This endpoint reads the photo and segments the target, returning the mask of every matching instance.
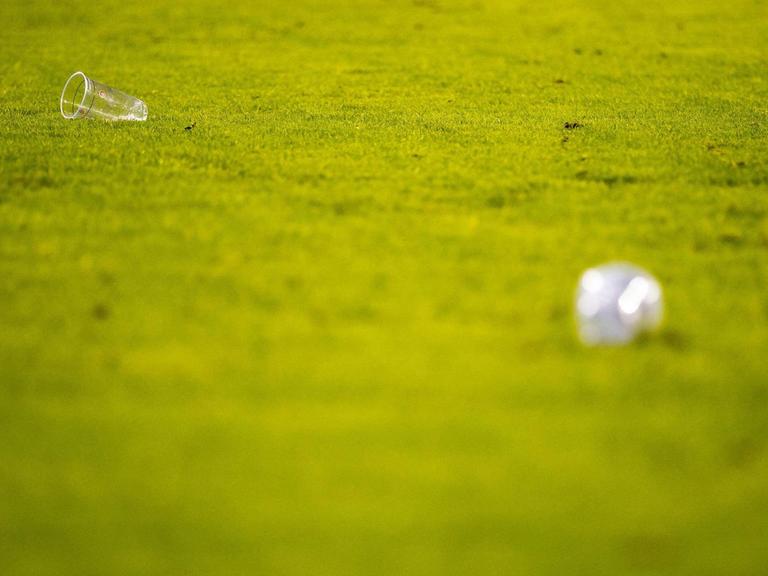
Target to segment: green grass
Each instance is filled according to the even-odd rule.
[[[336,574],[759,575],[768,567],[768,46],[768,6],[759,0],[546,1],[480,0],[219,2],[73,2],[3,0],[0,7],[0,550],[3,575]],[[669,314],[663,331],[624,349],[584,349],[575,338],[571,303],[577,278],[586,267],[615,259],[637,262],[662,281]],[[69,74],[78,69],[148,102],[147,123],[66,122],[58,113],[58,93]]]

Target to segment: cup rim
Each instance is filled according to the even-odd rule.
[[[81,71],[76,71],[66,81],[60,97],[60,111],[63,117],[67,119],[74,119],[83,107],[88,90],[88,77]],[[69,115],[64,111],[64,96],[67,88],[70,83],[76,76],[81,76],[85,87],[83,91],[83,95],[80,102],[77,106],[77,112]]]

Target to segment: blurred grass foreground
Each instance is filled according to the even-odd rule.
[[[768,7],[764,1],[449,0],[229,2],[157,0],[153,3],[4,0],[0,6],[0,567],[3,576],[89,574],[442,575],[448,574],[757,576],[768,570]],[[663,331],[622,348],[583,348],[575,338],[572,307],[577,278],[586,267],[613,260],[636,262],[661,280],[668,312]],[[147,102],[146,123],[66,122],[57,111],[63,82],[76,69]]]

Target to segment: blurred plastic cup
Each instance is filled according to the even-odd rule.
[[[148,112],[146,104],[141,100],[87,77],[83,72],[78,71],[71,75],[67,81],[61,94],[60,105],[61,114],[67,119],[84,118],[101,118],[107,120],[119,120],[142,121],[147,120]]]
[[[632,341],[638,334],[656,329],[661,323],[663,316],[663,303],[661,287],[656,279],[643,269],[627,263],[612,263],[589,269],[582,274],[577,290],[575,306],[579,333],[582,341],[588,345],[621,345]]]

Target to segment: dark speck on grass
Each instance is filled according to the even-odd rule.
[[[303,286],[303,282],[302,278],[296,275],[290,275],[284,279],[284,283],[286,288],[291,291],[296,291]]]
[[[333,209],[334,213],[339,216],[342,216],[346,214],[348,210],[346,205],[342,203],[338,202],[333,204]]]
[[[554,80],[555,85],[556,84],[565,84],[566,82],[565,80],[561,78],[558,78]]]
[[[194,129],[196,125],[196,122],[192,122],[191,124],[185,127],[186,132],[187,131],[190,131]]]
[[[93,318],[99,321],[103,321],[109,318],[110,314],[110,311],[107,305],[103,303],[98,303],[93,306],[91,313]]]
[[[564,129],[569,130],[577,129],[583,127],[583,124],[575,121],[573,122],[565,122],[564,125]]]

